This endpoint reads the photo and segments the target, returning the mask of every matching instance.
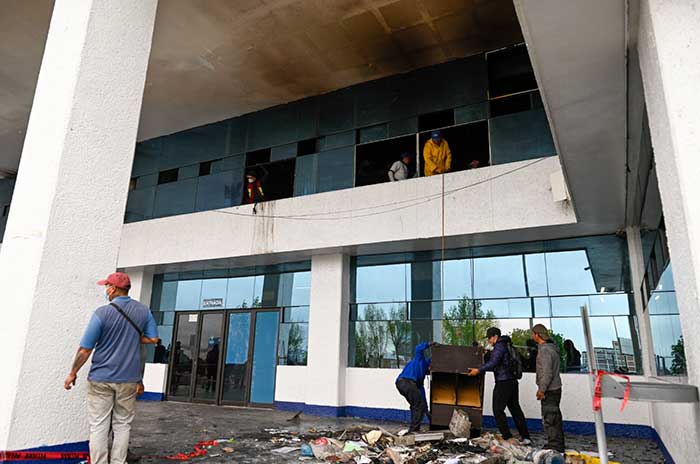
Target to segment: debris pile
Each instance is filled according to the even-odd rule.
[[[359,427],[339,431],[319,431],[311,428],[307,433],[297,433],[284,430],[266,430],[271,436],[270,441],[281,446],[271,452],[275,454],[296,455],[299,461],[344,463],[355,464],[496,464],[594,464],[599,462],[593,453],[588,454],[571,451],[564,455],[555,451],[526,446],[513,439],[503,440],[498,434],[486,433],[471,439],[467,436],[458,436],[448,431],[407,434],[403,431],[393,433],[381,428]],[[461,435],[465,435],[464,423],[458,420],[454,428]]]

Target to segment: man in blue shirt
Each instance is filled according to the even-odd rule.
[[[136,395],[142,380],[141,343],[155,344],[158,340],[157,327],[149,308],[128,296],[131,283],[127,273],[115,272],[97,283],[105,287],[105,297],[110,303],[96,309],[84,333],[71,370],[64,383],[64,388],[69,391],[75,384],[78,372],[94,351],[88,379],[88,410],[90,426],[90,455],[92,464],[107,464],[109,454],[108,445],[110,426],[114,433],[110,464],[125,464],[126,460],[131,423],[134,417]]]
[[[424,387],[424,378],[429,371],[430,361],[425,355],[425,351],[432,345],[425,342],[416,346],[415,351],[415,355],[406,365],[396,381],[396,387],[400,394],[409,402],[411,414],[411,423],[409,428],[409,432],[418,432],[424,416],[428,413],[428,407]]]

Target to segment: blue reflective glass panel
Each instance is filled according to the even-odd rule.
[[[194,212],[195,204],[197,184],[197,178],[187,180],[158,185],[156,189],[156,196],[153,217],[161,217]]]
[[[449,300],[465,298],[471,298],[472,294],[471,288],[472,282],[472,262],[468,259],[460,260],[448,260],[443,263],[444,287],[444,293],[443,298]]]
[[[306,365],[308,354],[308,323],[282,323],[280,327],[278,362],[281,365]]]
[[[503,256],[479,258],[474,258],[474,298],[482,298],[521,297],[526,296],[524,269],[522,254],[512,256]]]
[[[540,108],[497,117],[490,119],[489,125],[491,148],[491,161],[493,165],[525,160],[546,156],[550,156],[556,153],[547,118],[544,110]]]
[[[200,299],[202,284],[202,280],[185,280],[178,282],[177,289],[175,309],[178,310],[197,310],[200,306]]]
[[[255,325],[255,335],[253,351],[253,358],[252,377],[250,393],[250,399],[251,403],[263,404],[272,404],[274,400],[274,392],[277,357],[278,321],[279,316],[278,312],[262,312],[256,314]]]
[[[367,302],[379,302],[406,301],[406,287],[407,277],[405,264],[395,264],[391,265],[358,267],[356,275],[356,302],[360,303]]]
[[[553,296],[558,295],[572,295],[597,293],[590,264],[585,250],[577,250],[573,251],[551,252],[546,253],[546,257],[547,271],[549,294]]]
[[[222,309],[225,307],[227,290],[227,279],[205,279],[202,284],[200,309],[207,310],[212,309]]]

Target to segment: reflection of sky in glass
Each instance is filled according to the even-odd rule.
[[[357,290],[356,297],[358,303],[369,302],[406,301],[406,264],[392,264],[394,265],[373,266],[361,267],[357,268],[356,281]]]
[[[650,319],[652,335],[655,354],[658,356],[672,357],[672,345],[676,344],[682,335],[679,316],[675,315],[661,316],[650,315]]]
[[[228,279],[228,285],[226,306],[229,308],[250,307],[252,306],[255,278],[256,277],[250,276],[246,277],[239,277]]]
[[[309,305],[310,301],[311,277],[311,271],[299,272],[293,273],[293,281],[291,301],[290,304],[294,306],[298,306]]]
[[[675,289],[673,278],[673,273],[671,263],[669,263],[662,275],[657,286],[656,290],[661,291],[669,291]]]
[[[582,250],[570,251],[547,253],[546,257],[547,273],[550,295],[571,295],[596,293],[595,285],[586,253],[583,249]]]
[[[444,299],[451,300],[457,300],[465,297],[470,298],[472,281],[471,274],[471,260],[466,259],[460,260],[449,260],[444,262]]]
[[[546,262],[544,253],[525,254],[528,289],[530,296],[543,296],[548,295],[547,282],[547,276],[545,262]]]
[[[202,280],[187,280],[178,282],[176,299],[175,310],[193,310],[199,308],[199,301],[202,284]]]
[[[481,258],[474,259],[474,298],[494,298],[526,296],[523,264],[521,255],[507,256]]]
[[[227,286],[227,279],[208,279],[203,281],[201,293],[201,302],[200,307],[201,309],[224,308]],[[221,299],[221,304],[213,306],[204,306],[204,300]]]
[[[230,314],[229,319],[229,328],[226,355],[226,364],[243,364],[247,361],[249,348],[249,341],[251,317],[250,311],[249,312],[239,313]]]
[[[178,283],[177,281],[168,281],[163,283],[159,310],[163,311],[175,309]]]

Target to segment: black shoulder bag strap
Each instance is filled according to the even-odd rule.
[[[120,312],[119,313],[132,325],[132,327],[138,332],[139,336],[143,336],[143,330],[139,329],[135,322],[130,318],[128,316],[118,305],[112,302],[108,303]]]

